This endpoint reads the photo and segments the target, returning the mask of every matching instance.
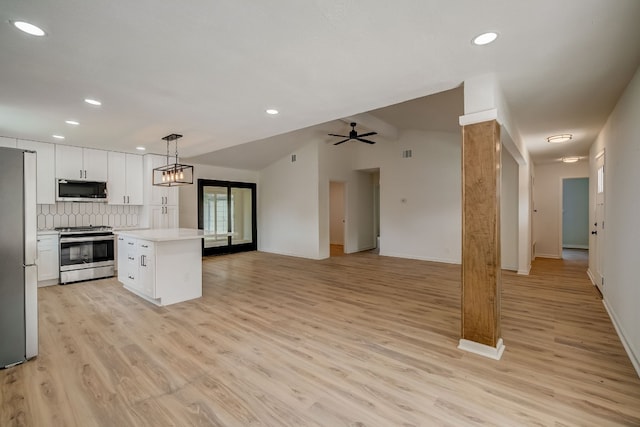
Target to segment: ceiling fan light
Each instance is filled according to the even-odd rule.
[[[572,134],[557,134],[559,135],[555,135],[547,137],[547,142],[552,143],[559,143],[566,142],[571,140],[573,136]]]
[[[580,157],[576,156],[571,156],[567,157],[563,157],[562,159],[562,162],[567,163],[575,163],[579,161],[580,159]]]
[[[496,40],[498,36],[498,34],[494,32],[486,32],[475,37],[472,42],[476,45],[480,46],[489,44]]]

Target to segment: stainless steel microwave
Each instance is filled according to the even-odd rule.
[[[77,181],[62,179],[57,180],[56,195],[56,201],[81,202],[107,202],[107,182],[83,181]]]

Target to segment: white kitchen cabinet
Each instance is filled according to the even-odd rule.
[[[56,145],[55,153],[56,165],[56,177],[72,180],[80,180],[106,182],[108,178],[108,151],[62,145]]]
[[[108,179],[107,183],[108,187],[109,204],[120,205],[130,204],[131,205],[143,205],[143,159],[140,155],[115,152],[108,152]]]
[[[118,280],[127,286],[135,289],[139,289],[137,254],[136,242],[135,239],[118,235],[117,242],[117,247],[118,255],[117,262]]]
[[[58,283],[59,275],[59,239],[58,234],[47,234],[41,235],[39,234],[37,238],[37,254],[38,278],[39,286],[44,286]]]
[[[155,229],[178,228],[178,206],[169,206],[163,205],[161,206],[150,206],[149,210],[151,214],[150,224],[150,228]]]
[[[127,251],[130,247],[134,246],[135,255],[127,274],[118,273],[118,280],[122,282],[125,288],[148,301],[160,306],[168,305],[201,297],[202,293],[202,268],[201,241],[204,236],[203,230],[187,229],[168,229],[164,230],[149,230],[119,231],[118,236],[119,251]]]
[[[140,285],[138,289],[144,294],[150,298],[156,298],[155,257],[155,247],[153,242],[142,240],[137,240],[137,251],[139,262],[138,271],[139,281]]]
[[[144,207],[141,213],[141,226],[152,228],[177,228],[179,225],[179,212],[178,208],[179,198],[179,188],[175,186],[174,187],[152,186],[153,169],[160,166],[166,165],[166,157],[157,155],[144,155]]]
[[[56,204],[56,190],[55,167],[55,145],[50,143],[25,140],[17,140],[17,147],[23,149],[36,151],[37,155],[37,185],[36,202],[39,204]]]

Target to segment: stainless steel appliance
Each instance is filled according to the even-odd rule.
[[[107,182],[79,181],[59,179],[57,183],[56,201],[79,202],[107,202]]]
[[[36,201],[36,152],[0,147],[0,368],[9,367],[36,356],[38,352],[37,273],[36,260],[37,250]]]
[[[56,228],[60,235],[60,283],[65,284],[80,281],[114,276],[114,235],[111,227],[103,226]]]

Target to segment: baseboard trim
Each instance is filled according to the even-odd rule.
[[[640,360],[634,353],[629,343],[626,339],[621,327],[613,311],[608,304],[606,300],[603,297],[603,304],[613,324],[615,329],[632,364],[639,378],[640,378]]]
[[[527,269],[517,270],[517,274],[520,275],[530,275],[531,265],[529,265],[525,268]]]
[[[536,253],[536,258],[540,257],[541,258],[561,259],[561,256],[560,256],[556,254],[548,254]]]
[[[379,256],[385,256],[398,258],[409,259],[413,259],[417,260],[435,262],[440,263],[455,264],[460,265],[462,261],[458,260],[441,258],[427,257],[416,256],[391,252],[387,252],[380,250]]]
[[[497,343],[495,348],[487,345],[464,339],[460,339],[459,342],[458,349],[480,355],[489,358],[496,360],[500,360],[505,349],[505,346],[501,337]]]
[[[589,278],[591,282],[594,286],[597,286],[596,283],[594,276],[589,267],[587,270],[587,275]]]
[[[590,246],[586,245],[563,245],[563,249],[583,249],[588,250]]]

